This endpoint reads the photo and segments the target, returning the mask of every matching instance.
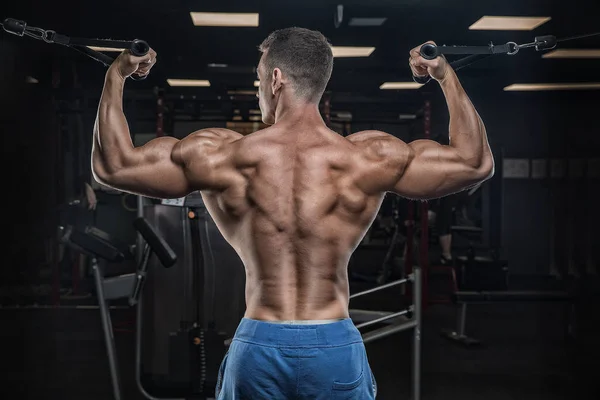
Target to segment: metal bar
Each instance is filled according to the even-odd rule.
[[[368,294],[395,286],[408,282],[408,279],[402,279],[397,281],[391,282],[387,284],[381,285],[371,289],[356,293],[350,296],[349,299],[351,299]]]
[[[410,274],[412,273],[414,257],[413,253],[414,233],[414,201],[410,200],[409,199],[407,207],[407,217],[406,236],[406,241],[405,268],[405,273]]]
[[[146,391],[142,383],[141,376],[141,361],[141,346],[142,336],[143,296],[139,301],[137,305],[136,332],[135,355],[135,375],[136,385],[141,394],[146,398],[150,400],[186,400],[182,398],[160,398],[154,397]]]
[[[364,327],[372,325],[391,319],[402,316],[408,314],[409,310],[404,310],[402,311],[378,318],[371,321],[365,322],[356,326],[357,329],[360,329]]]
[[[97,297],[100,308],[100,312],[101,316],[109,365],[111,379],[113,391],[113,396],[115,400],[121,400],[121,394],[117,360],[116,359],[116,352],[114,340],[114,336],[109,312],[104,294],[104,290],[102,282],[103,278],[96,258],[92,258],[91,262],[95,280]]]
[[[362,335],[364,344],[389,336],[396,333],[410,329],[415,327],[417,323],[415,320],[405,319],[406,322],[400,323],[393,325],[388,326],[366,333]]]
[[[151,248],[147,242],[144,247],[142,259],[138,266],[130,293],[129,294],[129,302],[130,306],[133,306],[139,301],[146,279],[149,259],[152,252]]]
[[[422,272],[420,267],[416,267],[413,271],[415,279],[415,283],[413,286],[413,296],[415,327],[413,334],[413,380],[412,385],[413,393],[412,400],[420,400],[421,394],[421,341],[422,315],[422,294],[421,290],[422,276]]]
[[[183,277],[184,281],[182,294],[181,313],[184,321],[191,321],[195,320],[200,306],[197,301],[193,301],[189,308],[187,299],[194,298],[194,284],[199,284],[194,276],[199,265],[195,263],[194,252],[197,244],[193,243],[191,219],[188,217],[189,207],[181,207],[180,211],[182,224],[183,256],[182,263],[180,264],[183,269]],[[186,266],[193,266],[191,269]]]
[[[90,310],[97,310],[101,307],[97,305],[60,305],[56,306],[52,305],[33,305],[22,305],[0,306],[0,310],[33,310],[56,309],[67,309]],[[120,309],[124,310],[127,309],[131,309],[127,306],[107,306],[106,309]]]
[[[136,260],[139,266],[142,261],[143,259],[144,247],[144,240],[141,234],[137,231],[136,250]],[[144,197],[138,194],[137,199],[137,217],[144,217]]]
[[[394,231],[391,239],[390,244],[386,252],[384,259],[382,263],[382,271],[380,276],[383,278],[383,281],[387,280],[391,266],[391,261],[393,257],[398,244],[398,237],[400,229],[398,223],[395,223]]]
[[[471,303],[507,302],[514,301],[524,302],[528,301],[535,302],[568,301],[572,299],[572,295],[564,291],[458,291],[456,294],[457,302],[460,303],[466,302]],[[469,297],[474,298],[474,300],[470,300]]]
[[[467,303],[462,303],[461,306],[460,311],[458,314],[457,329],[457,333],[459,337],[463,337],[465,334],[466,321],[467,311]]]
[[[351,318],[355,324],[361,324],[359,323],[370,321],[380,317],[387,316],[392,314],[392,312],[386,311],[377,311],[354,309],[349,309],[350,318]],[[385,323],[394,323],[394,321],[387,320]]]

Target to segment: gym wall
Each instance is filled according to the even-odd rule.
[[[58,193],[55,181],[58,132],[50,91],[37,85],[26,83],[26,77],[31,74],[37,57],[44,57],[46,53],[42,52],[34,54],[16,45],[14,38],[3,36],[0,42],[0,93],[7,94],[0,101],[0,130],[2,134],[2,157],[3,213],[8,240],[3,243],[4,250],[0,282],[9,282],[8,277],[19,277],[24,280],[28,267],[36,267],[43,263],[45,258],[44,239],[50,230],[56,227],[52,220],[52,212]]]
[[[592,118],[600,107],[598,96],[592,92],[506,92],[499,90],[494,95],[467,84],[466,89],[485,123],[492,151],[503,154],[504,159],[526,159],[530,170],[527,178],[503,178],[503,195],[496,210],[492,208],[491,212],[502,212],[502,254],[508,260],[511,274],[550,274],[552,268],[562,268],[570,262],[587,263],[592,249],[591,224],[599,219],[596,207],[592,207],[592,192],[598,189],[599,181],[584,172],[584,176],[569,178],[569,160],[578,159],[587,161],[598,157],[594,149],[600,148],[600,125]],[[448,131],[448,114],[443,98],[434,97],[433,108],[433,131]],[[547,178],[531,178],[531,160],[546,160]],[[550,178],[553,160],[562,160],[565,168],[565,178]],[[496,164],[496,171],[505,166]]]

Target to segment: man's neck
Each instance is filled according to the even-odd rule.
[[[282,102],[276,110],[275,123],[289,123],[293,124],[302,122],[302,124],[322,124],[324,123],[319,110],[317,103],[310,103],[298,101],[292,101],[288,102]]]

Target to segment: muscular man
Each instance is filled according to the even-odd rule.
[[[96,179],[105,185],[150,197],[175,198],[200,190],[206,206],[224,237],[232,245],[245,265],[247,310],[222,365],[217,390],[219,399],[373,399],[376,389],[360,334],[348,316],[349,291],[347,265],[352,253],[374,219],[386,191],[414,199],[430,199],[453,193],[489,178],[493,172],[493,161],[483,124],[456,76],[443,58],[427,61],[419,56],[417,47],[410,52],[410,64],[414,75],[431,75],[441,85],[449,106],[451,145],[445,146],[425,139],[408,144],[382,131],[364,131],[345,138],[328,129],[320,115],[318,105],[332,72],[333,60],[330,45],[321,33],[293,27],[272,33],[260,46],[262,54],[258,67],[260,110],[268,128],[246,136],[224,129],[203,129],[181,140],[169,137],[158,138],[138,148],[133,146],[121,103],[126,76],[147,74],[156,60],[156,52],[138,58],[123,52],[108,71],[96,121],[92,159]]]

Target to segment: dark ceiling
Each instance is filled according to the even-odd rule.
[[[336,0],[261,0],[205,1],[175,0],[169,1],[145,0],[57,1],[18,2],[10,5],[11,10],[2,4],[0,15],[25,20],[31,25],[54,30],[71,36],[122,39],[140,38],[148,41],[159,54],[159,61],[148,80],[129,85],[141,89],[158,86],[165,87],[167,78],[209,79],[212,88],[167,88],[168,93],[190,95],[214,100],[232,90],[253,90],[254,68],[258,60],[257,45],[274,29],[297,26],[320,30],[336,45],[375,46],[377,50],[368,58],[336,59],[333,76],[329,88],[339,104],[346,102],[357,104],[374,99],[396,105],[411,103],[429,89],[423,88],[416,91],[380,91],[381,82],[411,80],[407,64],[408,52],[412,47],[431,39],[440,44],[472,45],[501,44],[511,41],[519,43],[531,42],[535,36],[547,34],[563,37],[600,31],[598,0],[567,1],[545,0]],[[600,60],[549,60],[529,48],[512,57],[499,55],[460,71],[461,78],[469,85],[500,91],[508,84],[534,82],[598,81]],[[48,54],[75,60],[82,85],[94,87],[103,80],[102,65],[74,52],[25,38],[12,38],[21,46],[44,55],[37,58],[32,54],[31,73],[39,75],[41,83],[48,77]],[[552,20],[531,32],[472,31],[467,28],[484,15],[551,16]],[[260,12],[260,26],[256,28],[193,27],[189,11],[242,12]],[[354,17],[388,17],[382,27],[349,27],[347,21]],[[600,48],[600,37],[578,41],[566,42],[563,47]],[[334,25],[334,15],[337,4],[344,4],[344,21],[338,29]],[[211,63],[229,65],[227,69],[208,68]]]

